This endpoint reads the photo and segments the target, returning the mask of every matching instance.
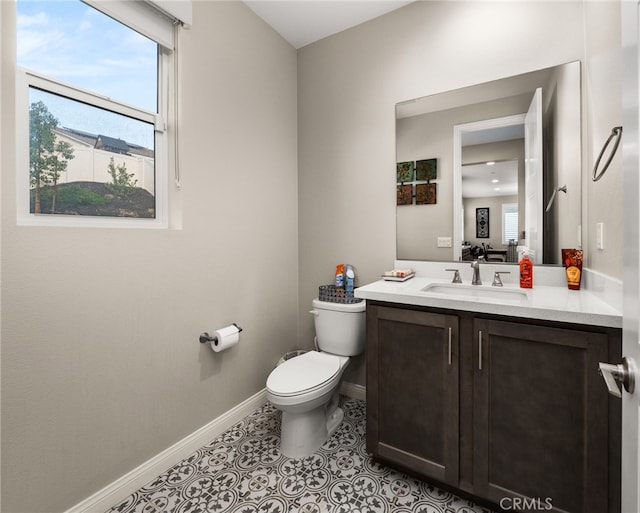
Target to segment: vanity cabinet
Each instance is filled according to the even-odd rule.
[[[474,407],[473,438],[473,491],[497,504],[504,497],[529,497],[560,511],[581,512],[585,511],[604,512],[608,510],[607,502],[608,448],[608,392],[597,370],[599,361],[608,362],[608,335],[601,333],[474,318],[475,362],[473,376]]]
[[[367,305],[367,449],[379,460],[470,497],[509,510],[604,513],[620,511],[620,402],[610,397],[598,371],[598,361],[620,361],[621,330],[540,321],[433,308],[403,306],[371,301]]]
[[[456,316],[418,311],[380,307],[367,307],[367,370],[375,384],[367,379],[367,404],[376,404],[367,413],[367,446],[375,448],[375,453],[381,458],[446,483],[456,484],[458,480],[458,429],[459,407],[458,320]],[[370,375],[369,369],[376,369]]]

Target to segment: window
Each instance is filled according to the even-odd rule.
[[[168,147],[165,119],[168,109],[169,60],[173,49],[173,19],[147,2],[17,0],[17,16],[18,82],[16,92],[18,147],[18,223],[22,224],[88,226],[126,226],[167,227]]]
[[[506,245],[512,240],[517,242],[518,238],[518,203],[509,203],[507,204],[502,204],[502,243]]]

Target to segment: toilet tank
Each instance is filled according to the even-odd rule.
[[[333,354],[347,356],[355,356],[365,351],[365,328],[366,302],[347,304],[328,302],[316,299],[312,301],[316,337],[319,350]]]

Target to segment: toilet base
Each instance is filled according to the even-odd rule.
[[[307,412],[299,413],[282,412],[280,449],[282,454],[290,458],[297,459],[309,456],[319,449],[330,436],[336,431],[343,421],[344,413],[342,409],[337,407],[337,401],[330,401],[329,405],[324,404]]]
[[[326,408],[327,413],[326,417],[327,435],[326,440],[335,432],[342,422],[344,418],[344,412],[339,406],[339,393],[337,389],[333,394]]]
[[[340,408],[336,408],[336,410],[331,414],[327,420],[327,439],[332,436],[342,423],[344,416],[344,411]]]
[[[281,441],[280,445],[281,453],[287,457],[295,459],[305,457],[310,455],[322,446],[328,435],[326,424],[325,404],[321,406],[305,413],[296,413],[282,412],[281,431]]]

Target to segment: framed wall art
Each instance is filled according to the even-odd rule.
[[[489,238],[489,208],[476,208],[476,238]]]
[[[414,161],[408,161],[404,162],[397,163],[397,178],[396,182],[399,184],[401,183],[413,181],[414,169]]]
[[[428,159],[416,161],[416,181],[424,181],[433,180],[437,179],[437,158],[431,158],[433,159]]]
[[[430,183],[426,184],[416,184],[416,205],[433,204],[437,204],[437,190],[436,188],[437,184],[433,183],[433,184]]]
[[[413,197],[413,185],[397,185],[397,205],[411,205]]]

